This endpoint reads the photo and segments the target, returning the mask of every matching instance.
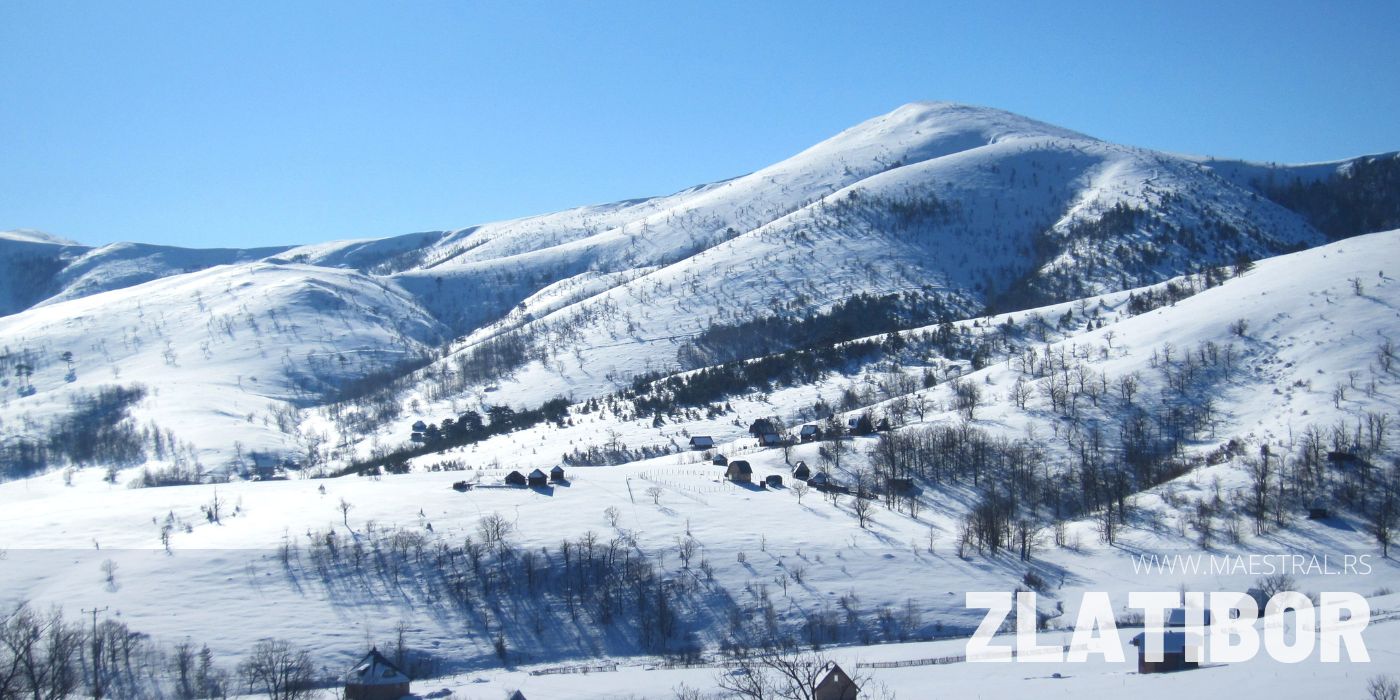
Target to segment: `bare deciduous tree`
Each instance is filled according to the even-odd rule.
[[[255,644],[249,656],[239,666],[239,672],[250,692],[265,694],[271,700],[299,700],[312,697],[313,693],[314,668],[308,652],[304,649],[295,648],[286,640],[264,639]]]

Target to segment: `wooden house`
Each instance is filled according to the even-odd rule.
[[[859,688],[851,677],[835,662],[827,662],[818,673],[825,673],[817,682],[813,688],[812,700],[857,700],[859,693]]]
[[[744,460],[734,460],[729,463],[726,472],[725,477],[729,480],[735,482],[751,483],[753,473],[750,464]]]
[[[711,460],[713,465],[720,466],[728,466],[728,459],[722,454],[716,454]]]
[[[565,471],[562,466],[555,465],[550,471],[550,480],[554,482],[561,482],[565,481]]]
[[[808,479],[808,483],[811,487],[819,490],[823,490],[829,488],[835,484],[826,472],[817,472]]]
[[[527,480],[525,476],[518,471],[511,471],[505,478],[505,483],[514,486],[527,486]]]
[[[1146,633],[1137,634],[1130,643],[1138,648],[1138,670],[1139,674],[1158,673],[1187,670],[1199,667],[1199,661],[1187,661],[1187,648],[1196,648],[1197,659],[1201,658],[1203,638],[1199,635],[1177,630],[1168,630],[1163,632],[1163,653],[1161,661],[1150,661],[1147,657]]]
[[[748,430],[749,434],[755,437],[759,437],[766,433],[772,433],[777,431],[771,419],[765,418],[759,418],[752,422]]]
[[[353,667],[345,677],[344,697],[348,700],[399,700],[404,696],[411,694],[409,676],[372,647],[370,652]]]
[[[792,471],[792,478],[805,481],[811,477],[811,471],[807,464],[803,461],[799,460],[796,464]]]
[[[800,428],[798,436],[800,441],[804,443],[818,440],[821,436],[821,432],[818,426],[814,424],[805,424]]]
[[[528,475],[527,480],[528,486],[533,487],[544,487],[548,485],[548,477],[545,472],[537,468]]]
[[[699,435],[690,437],[689,446],[695,450],[704,450],[713,448],[715,444],[712,436],[702,435]]]
[[[783,484],[782,476],[775,474],[766,476],[765,481],[766,486],[773,488],[781,488]]]
[[[785,441],[779,433],[773,432],[768,432],[760,435],[759,437],[760,445],[764,447],[777,447],[783,445]]]

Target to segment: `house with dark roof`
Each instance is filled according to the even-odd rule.
[[[561,482],[565,480],[565,471],[562,466],[555,465],[550,471],[550,480],[554,482]]]
[[[505,483],[514,486],[527,486],[527,480],[525,476],[518,471],[511,471],[505,478]]]
[[[821,438],[821,432],[818,426],[814,424],[804,424],[799,431],[799,438],[801,442],[809,442],[817,440]]]
[[[370,652],[356,664],[345,676],[344,697],[348,700],[399,700],[404,696],[411,694],[409,676],[381,654],[373,647]]]
[[[537,468],[528,475],[527,482],[529,487],[544,487],[548,485],[548,477],[545,472]]]
[[[711,460],[713,465],[720,466],[728,466],[728,459],[722,454],[716,454]]]
[[[715,444],[712,436],[702,435],[691,436],[689,442],[689,446],[695,450],[703,450],[713,448]]]
[[[794,479],[806,481],[811,477],[811,471],[807,464],[803,461],[799,460],[794,467],[792,471],[792,475]]]
[[[859,688],[851,677],[836,663],[829,661],[820,670],[825,672],[822,678],[813,686],[812,700],[857,700],[859,693]]]
[[[1163,652],[1161,661],[1152,661],[1147,658],[1146,632],[1138,634],[1129,642],[1138,649],[1138,673],[1143,674],[1187,670],[1199,667],[1199,661],[1187,661],[1187,648],[1195,649],[1197,659],[1201,658],[1203,643],[1202,635],[1180,630],[1169,630],[1162,632]]]
[[[751,483],[753,473],[750,464],[744,460],[733,460],[728,465],[725,476],[731,481],[747,483]]]

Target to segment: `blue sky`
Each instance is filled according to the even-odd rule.
[[[192,246],[255,246],[435,230],[674,190],[762,168],[864,119],[918,99],[943,99],[1000,107],[1118,142],[1182,152],[1297,163],[1400,149],[1400,3],[1188,2],[608,2],[208,2],[0,1],[0,229],[36,228],[92,245],[125,240]]]

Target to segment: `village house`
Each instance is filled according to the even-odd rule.
[[[734,460],[729,463],[726,472],[725,477],[731,481],[735,482],[752,483],[752,469],[749,463],[744,460]]]
[[[859,695],[859,688],[854,681],[836,662],[828,662],[821,668],[826,674],[813,686],[812,700],[856,700]]]
[[[713,465],[720,466],[728,466],[728,459],[722,454],[716,454],[711,460]]]
[[[344,696],[346,700],[400,700],[403,696],[410,695],[410,677],[381,654],[373,648],[345,677]]]
[[[811,471],[805,461],[799,460],[794,467],[792,471],[792,477],[799,480],[806,481],[811,478]]]
[[[527,481],[529,487],[544,487],[548,485],[548,476],[541,470],[536,467],[529,475]]]
[[[760,445],[764,447],[776,447],[780,446],[785,442],[779,433],[771,432],[767,433],[764,433],[759,437]]]
[[[814,424],[804,424],[799,431],[799,438],[802,443],[811,442],[820,439],[821,432],[818,426]]]
[[[751,436],[757,437],[766,432],[773,432],[772,420],[765,418],[760,418],[753,421],[749,426],[748,431]]]
[[[712,436],[702,435],[699,435],[690,437],[689,446],[695,450],[704,450],[713,448],[715,444]]]
[[[782,487],[783,483],[782,477],[779,475],[773,474],[767,476],[765,479],[766,486],[772,488],[778,488]]]
[[[565,471],[562,466],[555,465],[550,472],[550,480],[557,483],[565,481]]]
[[[527,486],[527,480],[525,476],[518,471],[511,471],[505,478],[505,483],[514,486]]]

